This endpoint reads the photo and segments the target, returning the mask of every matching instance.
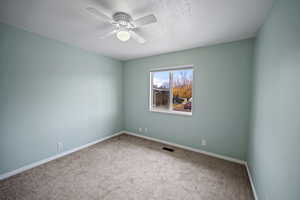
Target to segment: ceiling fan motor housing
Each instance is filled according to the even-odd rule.
[[[113,19],[118,23],[123,26],[127,26],[132,19],[130,15],[126,13],[122,12],[117,12],[113,15]]]

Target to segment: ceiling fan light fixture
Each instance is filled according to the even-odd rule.
[[[122,31],[118,31],[116,35],[119,40],[124,42],[129,40],[131,36],[129,32],[130,31],[124,30],[120,30]]]

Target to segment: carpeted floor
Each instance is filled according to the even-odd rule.
[[[174,152],[169,152],[161,149],[165,145],[131,136],[125,135],[121,135],[95,145],[59,159],[50,162],[0,182],[0,199],[41,200],[123,200],[242,200],[254,200],[246,171],[244,166],[219,159],[173,147]]]

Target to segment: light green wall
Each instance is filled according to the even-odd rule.
[[[0,174],[7,172],[39,160],[55,155],[57,142],[60,141],[64,143],[64,150],[68,150],[82,145],[119,131],[123,129],[122,118],[122,62],[91,53],[11,27],[0,23],[0,143]]]
[[[208,47],[189,50],[163,55],[134,60],[125,62],[124,67],[124,100],[125,106],[124,117],[125,129],[137,133],[137,128],[141,127],[148,128],[148,132],[142,134],[180,144],[244,160],[246,155],[248,140],[251,97],[251,93],[253,57],[253,39]],[[195,68],[194,72],[193,111],[193,116],[185,116],[171,115],[149,112],[149,70],[153,68],[179,66],[177,65],[193,64]],[[201,139],[207,139],[207,146],[200,146]]]
[[[251,172],[254,179],[256,189],[260,200],[300,200],[300,147],[299,143],[300,139],[300,108],[299,104],[300,100],[300,0],[278,0],[275,4],[265,24],[258,35],[256,43],[255,67],[256,65],[252,130],[250,136],[249,155],[248,159]]]

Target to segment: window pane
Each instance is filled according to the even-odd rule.
[[[170,101],[169,103],[170,95],[170,84],[169,80],[170,74],[169,72],[153,72],[152,75],[152,82],[153,80],[152,87],[152,109],[158,111],[164,111],[169,110]]]
[[[173,71],[173,102],[172,106],[173,110],[178,111],[191,112],[192,110],[192,90],[193,74],[193,70],[191,69],[185,69],[187,70],[183,70]]]

